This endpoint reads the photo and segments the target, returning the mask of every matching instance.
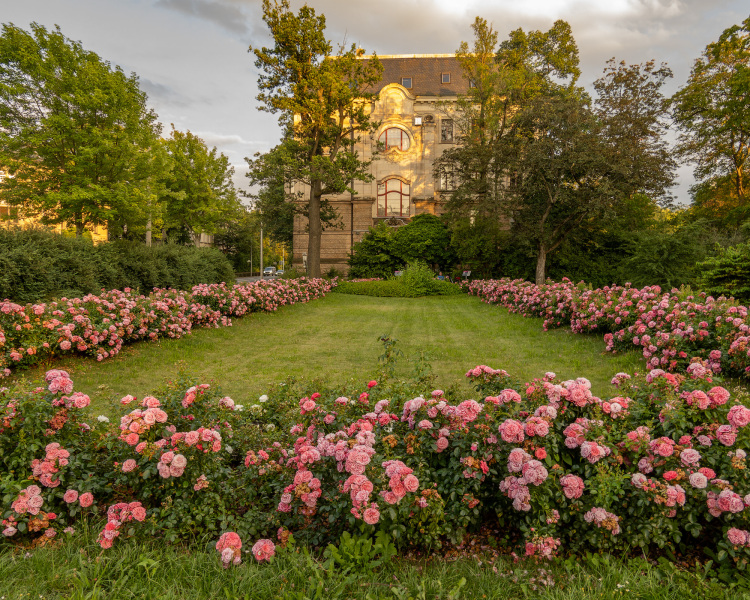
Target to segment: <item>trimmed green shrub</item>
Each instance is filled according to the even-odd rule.
[[[168,245],[148,247],[138,242],[118,241],[94,245],[90,239],[78,239],[41,229],[0,229],[0,298],[22,303],[45,300],[55,297],[80,297],[88,293],[98,293],[103,289],[121,289],[128,287],[148,292],[155,287],[170,287],[180,289],[188,289],[199,283],[234,282],[234,273],[226,257],[216,249]]]
[[[697,265],[700,273],[700,286],[706,293],[716,296],[732,296],[744,302],[750,301],[750,243],[746,243],[720,250],[718,255],[710,258]]]
[[[379,281],[340,281],[334,290],[340,293],[381,297],[399,297],[414,298],[422,296],[441,295],[455,295],[464,293],[460,286],[443,280],[437,280],[427,265],[419,262],[410,264],[400,277]]]

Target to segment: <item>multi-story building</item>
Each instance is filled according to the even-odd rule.
[[[459,94],[467,94],[470,84],[453,54],[434,54],[430,55],[387,55],[378,57],[384,68],[382,78],[371,91],[378,94],[371,106],[371,120],[380,124],[371,136],[363,135],[355,148],[364,160],[371,159],[380,141],[383,146],[371,165],[372,183],[354,182],[355,195],[349,193],[326,197],[336,211],[345,228],[324,230],[321,242],[321,269],[326,272],[331,266],[341,271],[348,271],[347,260],[352,248],[372,226],[383,220],[394,227],[407,223],[411,217],[424,213],[440,214],[444,194],[453,185],[448,176],[436,177],[433,173],[434,160],[457,141],[452,108]],[[308,241],[305,217],[297,215],[294,220],[294,263],[301,267],[306,260]],[[303,191],[301,186],[292,192]]]

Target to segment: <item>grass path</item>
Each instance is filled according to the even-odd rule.
[[[551,370],[564,378],[583,376],[591,379],[596,395],[614,392],[608,382],[616,372],[642,369],[642,360],[635,354],[616,356],[602,353],[604,345],[600,337],[575,335],[566,330],[542,331],[541,320],[525,318],[467,296],[408,299],[355,296],[334,293],[308,304],[288,306],[273,314],[256,314],[237,320],[231,328],[195,330],[186,338],[137,344],[125,348],[116,359],[96,363],[90,359],[74,358],[56,361],[53,366],[70,370],[77,389],[91,395],[93,410],[105,412],[110,401],[129,393],[141,397],[177,375],[181,368],[205,381],[216,381],[237,403],[253,402],[273,384],[290,376],[308,379],[321,378],[329,383],[362,382],[377,372],[382,346],[376,339],[383,334],[393,336],[406,357],[416,357],[422,350],[430,357],[439,387],[465,381],[464,372],[480,363],[507,370],[512,376],[525,381]],[[24,373],[31,381],[41,376],[48,366]],[[405,374],[411,367],[404,361],[400,367]]]

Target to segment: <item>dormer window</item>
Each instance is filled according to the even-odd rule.
[[[447,84],[451,83],[451,76],[450,72],[446,72],[448,73],[442,73],[441,76],[441,83],[443,84]]]
[[[397,127],[391,127],[382,132],[378,139],[378,141],[384,145],[385,152],[386,151],[394,149],[405,151],[410,147],[410,139],[407,132]]]
[[[410,77],[403,77],[401,80],[401,84],[404,88],[411,89],[412,87],[412,78]]]

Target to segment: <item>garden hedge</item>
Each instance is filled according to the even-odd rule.
[[[0,229],[0,298],[22,303],[42,301],[57,297],[77,297],[106,290],[132,288],[147,293],[156,287],[186,289],[201,283],[234,282],[234,274],[230,263],[220,251],[215,249],[172,245],[146,246],[142,243],[130,241],[118,241],[93,244],[90,239],[69,237],[40,229]]]

